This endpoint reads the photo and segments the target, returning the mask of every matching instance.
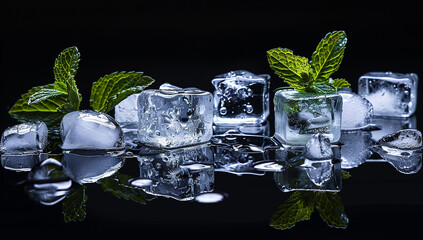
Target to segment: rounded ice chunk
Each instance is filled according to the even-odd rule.
[[[400,130],[394,133],[386,135],[377,141],[376,145],[378,145],[382,147],[387,147],[402,150],[417,150],[422,148],[422,134],[419,130],[415,129],[403,129],[405,130]]]
[[[333,156],[333,152],[331,148],[331,146],[330,139],[324,135],[320,133],[318,133],[314,135],[309,139],[303,152],[303,156],[308,159],[313,160],[318,160],[331,159]]]
[[[343,104],[341,130],[351,130],[365,128],[371,123],[373,115],[373,107],[370,101],[359,95],[351,92],[342,91],[338,93],[342,96]]]
[[[119,150],[124,148],[125,146],[123,131],[117,122],[109,115],[101,112],[90,110],[82,110],[80,111],[75,111],[67,114],[62,118],[60,129],[61,137],[63,142],[62,147],[63,150]]]
[[[36,121],[38,122],[28,122],[15,125],[6,129],[3,133],[1,137],[1,147],[0,149],[2,153],[31,153],[40,152],[47,146],[48,140],[48,128],[44,122]]]

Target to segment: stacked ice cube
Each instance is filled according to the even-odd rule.
[[[141,143],[160,148],[173,148],[196,144],[209,141],[212,136],[213,106],[212,101],[213,97],[211,93],[195,88],[187,88],[183,89],[167,83],[160,86],[160,89],[151,89],[143,91],[138,98],[139,124],[138,133],[138,137]]]
[[[374,115],[378,116],[401,117],[409,117],[416,111],[417,99],[418,76],[413,73],[405,74],[389,72],[370,72],[360,77],[358,81],[358,94],[364,97],[373,104],[374,111]]]
[[[266,74],[256,75],[250,72],[243,70],[237,70],[216,76],[212,81],[213,86],[215,87],[214,96],[214,108],[213,121],[216,126],[234,125],[259,125],[265,122],[269,114],[269,98],[270,76]]]

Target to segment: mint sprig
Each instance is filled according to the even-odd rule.
[[[42,86],[34,87],[24,94],[15,103],[9,111],[11,116],[21,122],[34,121],[38,120],[43,121],[50,127],[56,127],[60,121],[61,117],[65,114],[72,111],[79,110],[82,97],[76,84],[75,77],[79,67],[80,57],[80,53],[76,47],[70,47],[63,50],[55,60],[53,69],[54,75],[54,83]],[[117,104],[129,95],[140,92],[153,83],[154,79],[145,75],[141,72],[116,72],[103,77],[93,84],[90,99],[90,106],[95,110],[107,113]]]
[[[343,31],[336,31],[329,33],[321,40],[312,56],[310,61],[304,57],[294,55],[293,51],[286,48],[277,48],[267,51],[267,58],[271,68],[274,72],[288,84],[290,88],[293,88],[300,92],[316,93],[323,94],[336,93],[339,88],[344,88],[349,87],[349,83],[344,79],[335,79],[333,80],[329,77],[338,70],[343,58],[347,40],[346,33]]]

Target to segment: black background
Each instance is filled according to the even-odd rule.
[[[152,89],[167,81],[185,88],[195,86],[212,92],[211,80],[215,75],[238,69],[244,69],[256,73],[267,73],[271,75],[271,88],[282,86],[282,81],[275,76],[269,67],[266,58],[266,50],[277,47],[291,48],[295,54],[310,57],[319,41],[328,31],[345,30],[348,36],[348,42],[343,63],[334,77],[344,77],[351,83],[354,91],[359,76],[370,71],[414,72],[423,77],[423,30],[423,19],[419,2],[395,1],[372,2],[364,1],[238,1],[172,1],[87,1],[80,3],[73,1],[15,1],[3,0],[1,4],[0,73],[0,118],[2,130],[16,122],[6,113],[18,98],[32,87],[53,82],[53,63],[56,56],[64,49],[76,45],[81,53],[81,60],[76,78],[77,84],[83,97],[81,108],[89,108],[88,102],[91,84],[103,75],[118,71],[142,71],[156,80]],[[110,231],[117,228],[140,229],[145,237],[150,230],[160,234],[178,232],[194,225],[198,231],[191,229],[196,235],[217,232],[272,234],[277,236],[316,233],[336,235],[357,234],[396,236],[412,235],[421,223],[423,192],[421,174],[406,177],[385,165],[371,164],[363,169],[351,170],[356,177],[355,183],[349,185],[350,190],[343,191],[347,212],[352,222],[347,230],[342,231],[327,227],[317,215],[313,217],[312,223],[303,223],[291,230],[283,232],[270,229],[267,224],[268,219],[285,198],[271,200],[263,213],[257,206],[265,202],[261,199],[280,194],[274,185],[268,185],[264,178],[224,176],[216,179],[216,186],[224,186],[222,191],[236,191],[235,197],[219,206],[220,210],[213,213],[215,205],[207,208],[169,201],[153,203],[151,208],[136,208],[130,203],[115,199],[105,194],[91,195],[87,220],[82,223],[63,224],[60,207],[43,207],[29,201],[21,189],[7,185],[7,173],[3,171],[2,205],[0,209],[1,223],[0,228],[41,228],[64,229],[75,232],[80,229],[97,229],[108,227]],[[417,109],[417,127],[421,128],[421,103]],[[178,220],[177,214],[185,215],[184,220]],[[255,192],[249,190],[249,186],[254,186]]]

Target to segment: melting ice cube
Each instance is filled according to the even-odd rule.
[[[48,130],[46,124],[43,122],[26,122],[28,123],[23,123],[7,128],[3,133],[1,139],[1,153],[30,153],[39,152],[43,150],[47,145],[48,141]]]
[[[342,91],[338,93],[342,96],[343,104],[342,119],[341,130],[348,130],[359,129],[367,127],[372,121],[373,113],[373,107],[371,103],[366,99],[354,93]]]
[[[81,111],[75,111],[67,114],[63,117],[60,128],[61,136],[63,142],[62,149],[65,150],[117,150],[125,148],[124,136],[121,128],[117,122],[112,117],[107,114],[96,111],[88,110],[83,110]]]
[[[401,150],[420,150],[422,147],[422,135],[420,131],[416,129],[403,129],[405,130],[400,130],[395,133],[391,134],[389,134],[381,138],[376,144],[385,147]]]

